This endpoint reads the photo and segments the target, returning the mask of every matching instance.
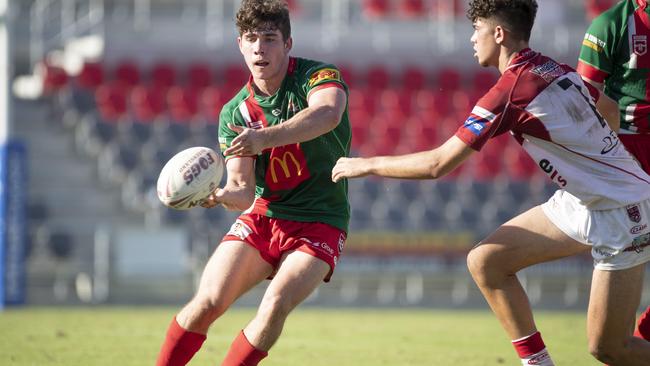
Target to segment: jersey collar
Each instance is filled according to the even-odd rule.
[[[641,10],[645,10],[645,9],[647,6],[647,0],[636,0],[636,2],[638,6]]]
[[[512,67],[527,61],[536,55],[537,55],[537,52],[529,48],[524,48],[515,55],[515,56],[510,62],[506,69],[508,69]]]

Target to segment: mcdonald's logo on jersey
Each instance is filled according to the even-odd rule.
[[[340,74],[338,70],[331,68],[326,68],[324,69],[320,69],[315,72],[310,76],[308,85],[311,87],[323,81],[329,80],[332,81],[341,81]]]
[[[274,148],[269,159],[269,164],[267,169],[265,183],[273,190],[286,190],[294,188],[300,183],[309,177],[309,173],[304,155],[297,144]]]

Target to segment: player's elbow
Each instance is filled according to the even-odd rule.
[[[439,162],[434,162],[429,165],[428,169],[429,175],[431,179],[437,179],[443,177],[446,173],[442,166]]]

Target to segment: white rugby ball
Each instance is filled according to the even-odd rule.
[[[217,188],[221,181],[224,171],[225,164],[222,155],[207,147],[191,147],[176,154],[167,162],[161,171],[157,183],[157,195],[161,202],[168,207],[181,210],[186,210],[200,205],[200,201],[205,198]]]

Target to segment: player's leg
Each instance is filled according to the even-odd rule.
[[[629,366],[642,365],[648,365],[650,361],[650,342],[632,335],[632,331],[635,319],[636,311],[639,306],[643,283],[644,265],[638,265],[629,269],[612,271],[594,269],[588,314],[587,331],[588,335],[590,352],[600,361],[612,366],[623,365]]]
[[[254,366],[264,357],[279,337],[288,314],[299,304],[313,292],[329,273],[331,267],[324,261],[309,254],[294,250],[284,257],[277,273],[267,289],[255,317],[238,336],[233,343],[224,361],[221,366]]]
[[[528,298],[516,275],[518,271],[532,265],[578,254],[588,252],[590,247],[577,242],[558,229],[547,217],[539,205],[505,223],[470,251],[468,258],[468,267],[474,280],[514,345],[522,360],[535,356],[538,352],[544,352],[545,347],[537,330]],[[546,362],[550,364],[550,359]]]
[[[166,338],[159,355],[157,365],[173,366],[186,364],[200,347],[205,339],[209,326],[239,297],[271,274],[272,266],[261,258],[259,253],[256,249],[241,241],[228,241],[220,244],[206,265],[195,296],[177,315],[173,320],[168,330]]]

